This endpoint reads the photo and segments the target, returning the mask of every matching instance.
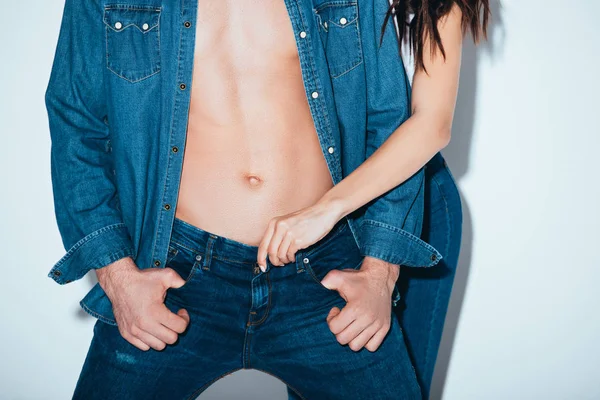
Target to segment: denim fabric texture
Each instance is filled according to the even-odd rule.
[[[457,267],[462,235],[462,209],[460,195],[451,172],[441,154],[437,154],[426,166],[425,177],[425,211],[422,238],[440,250],[444,258],[434,267],[425,269],[403,268],[398,281],[401,295],[401,299],[394,311],[403,329],[410,356],[418,378],[424,400],[429,399],[432,381]]]
[[[458,257],[461,245],[462,233],[462,213],[461,198],[449,167],[440,152],[426,165],[425,178],[425,211],[422,238],[442,251],[443,259],[433,267],[424,269],[402,268],[398,283],[400,289],[401,299],[393,311],[395,316],[392,320],[398,320],[405,338],[406,346],[420,386],[422,400],[429,400],[433,376],[451,294],[458,265]],[[298,400],[302,399],[289,386],[287,390],[289,400]]]
[[[255,258],[258,248],[213,234],[175,218],[166,264],[178,272],[187,282],[181,287],[168,289],[164,303],[173,312],[185,307],[190,315],[190,323],[178,341],[159,352],[152,350],[143,352],[122,338],[117,327],[98,320],[94,327],[94,335],[73,395],[74,400],[194,399],[218,379],[241,369],[257,369],[281,379],[297,399],[389,399],[420,400],[421,393],[398,320],[393,316],[390,330],[377,351],[371,352],[364,348],[357,352],[339,344],[327,325],[326,318],[332,306],[344,307],[346,301],[334,290],[328,289],[319,282],[331,269],[360,268],[363,258],[345,217],[323,239],[296,254],[296,260],[281,267],[273,267],[269,262],[265,273],[258,268]]]
[[[45,97],[52,141],[51,166],[56,218],[66,253],[51,269],[47,275],[62,285],[82,278],[89,270],[103,267],[122,257],[131,256],[139,268],[164,267],[167,261],[182,168],[194,57],[197,1],[121,0],[66,0],[55,57]],[[380,47],[380,31],[388,4],[386,0],[285,0],[298,50],[306,97],[332,181],[336,184],[349,174],[380,146],[410,114],[409,87],[399,51],[395,27],[391,19]],[[435,247],[421,239],[425,197],[425,174],[422,168],[406,181],[347,216],[349,228],[363,256],[370,256],[407,267],[428,268],[437,264],[443,256]],[[86,312],[107,323],[116,325],[110,301],[97,283],[79,303]],[[397,285],[393,297],[394,305],[401,299]]]

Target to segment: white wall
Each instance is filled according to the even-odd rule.
[[[555,0],[505,0],[502,9],[494,2],[495,18],[489,45],[478,48],[466,44],[452,143],[444,152],[461,188],[465,212],[463,252],[437,368],[432,398],[448,400],[493,399],[599,399],[600,322],[596,308],[600,303],[600,256],[597,249],[600,195],[595,155],[600,144],[598,54],[600,3],[592,0],[559,1]],[[93,319],[79,310],[78,302],[93,284],[92,274],[78,282],[61,287],[45,276],[53,263],[64,254],[54,219],[49,167],[49,138],[43,96],[55,47],[63,0],[2,2],[0,82],[0,172],[2,192],[0,199],[0,250],[3,257],[3,278],[0,282],[1,311],[0,391],[2,399],[65,399],[70,397],[91,338]],[[223,379],[209,389],[201,398],[236,398],[242,389],[258,398],[286,398],[283,384],[261,373],[244,371]]]
[[[444,153],[459,182],[465,205],[465,238],[457,284],[452,300],[443,352],[451,345],[451,325],[457,324],[443,399],[600,399],[600,375],[598,371],[600,323],[597,307],[600,303],[600,257],[598,247],[600,222],[597,154],[600,143],[598,52],[600,3],[590,0],[563,2],[556,0],[505,0],[502,9],[495,5],[496,19],[489,48],[465,47],[459,101],[451,144]],[[436,379],[438,388],[444,368],[438,360]]]

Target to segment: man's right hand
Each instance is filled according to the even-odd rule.
[[[186,282],[176,271],[170,268],[157,268],[139,269],[131,257],[125,257],[106,266],[95,270],[100,284],[112,303],[113,310],[119,331],[123,338],[141,350],[146,351],[151,347],[159,351],[165,348],[167,343],[172,344],[178,339],[178,335],[184,332],[187,327],[190,318],[188,312],[183,308],[178,310],[177,314],[170,311],[164,303],[167,289],[181,287]]]

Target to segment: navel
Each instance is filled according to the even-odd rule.
[[[244,176],[245,179],[251,187],[258,187],[263,184],[263,180],[260,176],[253,174],[246,173]]]

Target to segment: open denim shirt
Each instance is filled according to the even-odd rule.
[[[131,256],[139,268],[165,267],[182,169],[194,58],[197,0],[66,0],[55,56],[45,97],[51,136],[51,174],[57,222],[66,253],[51,269],[48,275],[61,285],[81,279],[89,270],[103,267],[125,256]],[[391,18],[380,47],[380,31],[388,5],[387,0],[285,0],[297,46],[305,92],[322,150],[334,184],[338,183],[379,147],[410,114],[409,85],[398,49],[397,33]],[[347,215],[351,230],[363,254],[408,267],[430,267],[441,259],[440,252],[420,239],[424,208],[424,172],[422,168],[405,182]],[[84,310],[107,323],[116,324],[111,303],[97,282],[79,303]],[[396,303],[400,297],[397,285],[392,300]]]

